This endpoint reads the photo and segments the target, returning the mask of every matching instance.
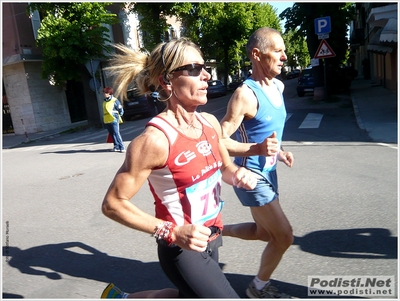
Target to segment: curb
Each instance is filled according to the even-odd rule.
[[[64,128],[60,128],[55,130],[51,133],[43,133],[43,135],[35,134],[39,136],[38,137],[32,138],[27,137],[27,141],[17,142],[14,143],[7,146],[4,145],[4,139],[3,137],[2,145],[2,149],[10,149],[23,145],[27,144],[44,139],[48,138],[57,137],[61,135],[65,132],[72,130],[78,130],[86,126],[88,126],[87,121],[83,121],[80,125],[76,124],[75,126],[66,127]]]
[[[39,140],[53,137],[57,136],[61,136],[59,135],[63,132],[57,132],[59,133],[54,133],[50,134],[35,138],[31,139],[27,138],[29,139],[27,141],[19,142],[9,146],[2,146],[2,149],[11,149],[17,147],[21,145],[30,144],[28,143],[34,142]]]
[[[367,130],[366,129],[361,118],[358,106],[356,99],[353,95],[351,95],[352,105],[353,105],[353,109],[356,119],[358,125],[360,129],[365,130]]]

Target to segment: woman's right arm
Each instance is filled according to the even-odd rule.
[[[144,232],[152,234],[161,221],[153,216],[142,211],[129,200],[137,193],[149,176],[153,168],[163,165],[166,161],[168,149],[168,142],[166,137],[158,130],[152,127],[148,127],[143,133],[132,141],[127,150],[126,157],[124,162],[118,171],[109,187],[102,204],[102,212],[108,217],[128,227]]]

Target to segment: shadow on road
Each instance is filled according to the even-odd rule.
[[[27,274],[46,277],[53,280],[62,280],[62,273],[75,277],[90,279],[106,283],[113,282],[122,288],[131,292],[150,289],[159,289],[173,286],[169,281],[162,271],[158,262],[150,263],[144,263],[140,261],[124,258],[111,256],[85,244],[80,242],[65,242],[67,243],[50,244],[33,247],[25,250],[13,246],[3,247],[3,255],[7,256],[6,260],[9,265],[17,269],[22,273]]]
[[[113,282],[123,289],[130,292],[152,289],[159,289],[167,287],[174,287],[162,271],[158,262],[143,263],[137,260],[111,256],[81,242],[68,242],[56,244],[50,244],[34,247],[24,250],[14,246],[3,247],[3,255],[10,266],[18,269],[21,273],[39,276],[43,276],[55,281],[63,279],[62,274],[66,274],[75,277],[90,279],[106,283]],[[348,258],[385,259],[397,259],[397,237],[392,237],[390,230],[379,228],[362,228],[360,229],[329,230],[317,231],[307,234],[303,237],[295,237],[294,244],[299,246],[303,251],[323,256]],[[245,291],[249,283],[253,279],[253,275],[227,274],[226,276],[241,298],[246,298]],[[299,298],[307,298],[307,287],[279,281],[273,281],[280,290]],[[3,292],[3,298],[22,298],[24,297],[10,292]]]
[[[397,237],[391,236],[391,232],[387,229],[379,228],[362,228],[358,229],[326,230],[312,232],[302,237],[295,237],[294,244],[299,246],[301,250],[318,255],[324,256],[346,258],[381,259],[397,259]]]

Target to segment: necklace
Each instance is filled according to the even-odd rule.
[[[203,128],[201,127],[197,127],[191,123],[185,128],[187,129],[182,129],[184,134],[188,137],[190,137],[196,139],[200,139],[202,136],[203,132]],[[193,132],[191,136],[190,133],[185,131],[190,131],[192,129]],[[200,131],[200,135],[199,133],[198,131]]]
[[[192,129],[198,130],[202,130],[202,128],[198,127],[197,128],[194,124],[193,126],[193,122],[189,124],[188,123],[187,129],[194,128]]]
[[[192,137],[192,135],[188,135],[185,130],[189,130],[191,129],[194,131],[196,138],[200,138],[198,136],[198,132],[195,130],[203,131],[203,128],[201,123],[200,122],[200,126],[194,124],[198,120],[196,116],[194,115],[193,114],[193,119],[192,121],[188,121],[183,115],[178,116],[176,113],[172,113],[174,114],[175,121],[176,120],[178,125],[177,126],[178,130],[180,128],[185,135],[189,137]],[[183,122],[186,123],[186,126],[183,125]]]

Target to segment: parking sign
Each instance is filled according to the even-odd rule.
[[[329,16],[327,17],[316,18],[314,21],[315,30],[315,34],[319,35],[322,34],[326,34],[331,32],[331,21]]]

